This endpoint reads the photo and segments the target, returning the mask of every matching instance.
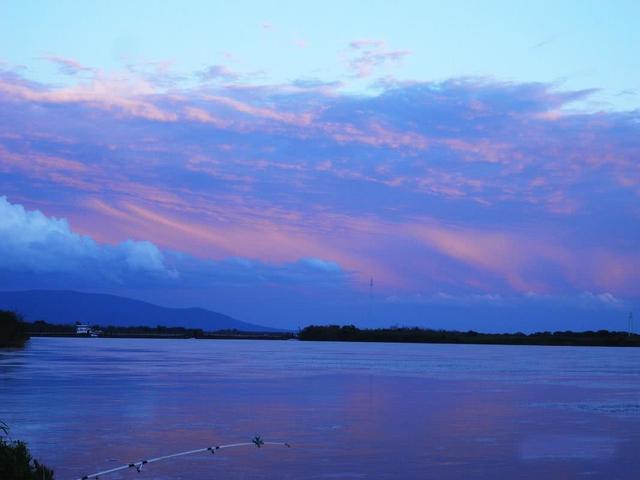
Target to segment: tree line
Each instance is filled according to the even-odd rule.
[[[353,325],[312,325],[299,330],[298,339],[305,341],[336,341],[369,342],[420,343],[494,344],[529,345],[601,346],[640,346],[640,335],[604,330],[576,332],[571,331],[539,332],[527,334],[521,332],[511,333],[481,333],[473,331],[438,330],[414,327],[400,327],[373,329],[361,329]]]
[[[27,325],[19,315],[12,311],[0,310],[0,347],[22,347],[30,337],[27,330]]]

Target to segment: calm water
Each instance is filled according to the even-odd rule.
[[[144,458],[217,444],[246,441],[258,433],[266,439],[292,442],[293,447],[246,448],[184,457],[173,462],[151,464],[140,474],[130,471],[104,478],[123,479],[443,479],[640,478],[640,349],[443,345],[315,343],[288,341],[231,341],[34,338],[25,350],[0,350],[0,417],[12,426],[13,437],[27,440],[36,456],[54,468],[59,480],[69,479]]]

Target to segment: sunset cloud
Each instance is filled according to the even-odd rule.
[[[566,91],[549,84],[503,82],[475,77],[437,82],[391,83],[373,95],[346,93],[339,83],[304,80],[278,85],[220,83],[161,86],[135,74],[90,72],[64,85],[41,84],[13,71],[0,72],[0,171],[6,179],[1,193],[30,211],[39,210],[48,218],[66,218],[74,228],[68,232],[92,240],[95,251],[121,255],[116,277],[163,258],[166,282],[187,282],[186,278],[216,279],[216,285],[242,277],[242,286],[257,278],[276,297],[312,278],[307,294],[316,299],[338,277],[348,298],[361,298],[371,276],[385,296],[444,294],[463,299],[474,295],[579,297],[588,291],[629,302],[640,296],[634,277],[639,268],[640,196],[640,124],[637,112],[573,111],[574,104],[592,96],[593,90]],[[349,47],[356,54],[388,48],[380,41],[362,40]]]
[[[70,288],[112,288],[124,285],[171,288],[188,286],[201,288],[219,284],[230,283],[251,288],[261,284],[289,286],[297,284],[336,285],[344,282],[346,273],[337,263],[313,257],[300,258],[275,264],[268,264],[254,259],[230,256],[218,261],[204,260],[174,250],[163,251],[151,241],[128,239],[117,244],[99,243],[89,236],[77,234],[70,226],[66,219],[48,217],[36,210],[26,210],[22,205],[10,203],[5,197],[0,197],[0,272],[2,277],[0,289],[15,288],[27,280],[33,281],[40,287],[56,288],[56,284]]]

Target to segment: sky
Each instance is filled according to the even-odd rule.
[[[153,2],[78,2],[4,1],[0,6],[0,289],[55,288],[121,294],[169,306],[204,306],[246,321],[293,329],[312,323],[352,323],[363,326],[402,325],[494,331],[626,329],[628,312],[640,305],[640,78],[638,2]]]

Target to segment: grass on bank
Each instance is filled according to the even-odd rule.
[[[9,439],[9,428],[4,422],[0,421],[0,479],[13,480],[54,480],[54,473],[52,469],[32,458],[27,445],[25,442]]]

